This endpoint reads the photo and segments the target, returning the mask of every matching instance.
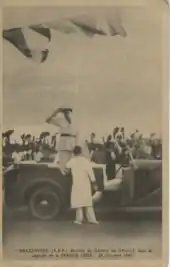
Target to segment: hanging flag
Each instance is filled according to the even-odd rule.
[[[49,41],[51,41],[51,32],[49,28],[45,27],[42,25],[36,25],[34,26],[30,26],[29,28],[38,33],[48,38]]]
[[[62,20],[60,21],[54,21],[46,23],[45,25],[51,29],[62,32],[66,34],[77,33],[78,31],[77,27],[68,20]]]
[[[90,37],[92,37],[96,34],[101,35],[107,35],[102,29],[98,29],[96,23],[95,19],[92,17],[85,15],[87,16],[80,16],[76,18],[71,19],[70,21],[75,25],[85,34]]]
[[[29,58],[33,57],[32,56],[31,50],[28,48],[27,43],[25,39],[24,35],[21,29],[22,28],[16,28],[14,29],[4,30],[3,33],[3,38],[10,42],[12,44],[25,56]]]
[[[112,36],[119,35],[123,37],[126,37],[127,35],[126,31],[124,29],[121,25],[117,26],[118,25],[114,25],[110,22],[108,22],[109,29],[111,37]]]
[[[29,25],[25,26],[21,25],[21,27],[4,29],[3,32],[3,38],[9,42],[13,45],[26,57],[32,59],[36,62],[40,62],[41,63],[46,61],[48,57],[49,53],[49,49],[46,47],[37,48],[35,49],[29,45],[29,37],[25,33],[25,29],[28,29],[35,33],[44,37],[48,39],[49,43],[52,39],[52,35],[51,30],[58,31],[68,34],[76,33],[77,34],[82,33],[89,37],[94,37],[95,35],[108,36],[106,35],[114,36],[119,35],[123,37],[128,36],[122,24],[119,14],[116,9],[116,11],[109,14],[102,15],[97,17],[96,14],[90,14],[75,16],[70,18],[57,20],[45,21],[37,24],[37,18],[35,23],[32,21]],[[104,21],[107,29],[107,31],[103,25],[99,26],[99,22],[101,16]],[[32,37],[32,41],[35,38],[37,37]]]
[[[120,17],[120,12],[116,11],[118,12],[114,12],[114,16],[111,14],[107,14],[107,16],[105,16],[105,20],[107,21],[108,26],[110,35],[113,36],[119,35],[126,38],[127,34],[123,26],[122,27],[121,15]]]
[[[39,49],[30,49],[27,42],[23,32],[21,28],[15,28],[17,29],[13,29],[5,30],[3,32],[3,38],[9,42],[14,45],[14,47],[18,49],[25,57],[30,58],[31,58],[36,61],[37,57],[40,63],[44,62],[47,58],[49,51],[48,49],[43,50]]]

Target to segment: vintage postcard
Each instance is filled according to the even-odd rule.
[[[36,5],[33,1],[23,4],[7,3],[2,9],[2,142],[2,253],[3,261],[11,266],[28,266],[41,265],[52,266],[78,264],[94,265],[94,259],[101,266],[120,266],[158,266],[167,260],[168,245],[167,241],[168,231],[168,197],[167,193],[168,183],[168,94],[168,2],[163,0],[146,1],[125,1],[97,4],[63,4],[47,3]]]

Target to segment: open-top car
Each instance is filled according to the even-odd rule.
[[[42,220],[51,220],[70,208],[70,197],[72,181],[71,173],[65,174],[67,175],[62,174],[57,164],[45,162],[39,163],[32,161],[24,161],[17,165],[12,165],[4,170],[4,176],[5,206],[20,206],[27,205],[30,211],[33,216]],[[99,207],[105,209],[109,208],[114,211],[160,211],[162,207],[162,161],[158,160],[135,160],[136,169],[131,165],[124,168],[118,167],[116,178],[112,180],[108,181],[105,172],[105,165],[103,165],[92,163],[93,168],[101,197],[94,204],[96,209]]]

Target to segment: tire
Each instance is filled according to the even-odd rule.
[[[60,213],[62,207],[62,203],[61,198],[58,192],[54,191],[54,189],[50,187],[41,187],[37,189],[36,189],[30,197],[29,200],[29,209],[33,217],[37,218],[41,220],[51,220],[58,216]]]

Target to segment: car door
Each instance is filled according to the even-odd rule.
[[[133,202],[135,191],[135,173],[134,169],[130,166],[128,167],[123,168],[123,178],[121,190],[121,205],[124,206],[129,205]]]
[[[145,203],[141,200],[144,200],[148,198],[150,201],[150,203],[154,201],[151,201],[152,195],[154,199],[157,192],[159,193],[159,199],[156,199],[157,205],[159,201],[161,205],[161,201],[162,181],[162,162],[158,160],[148,160],[150,161],[144,160],[142,160],[137,162],[138,168],[135,172],[134,196],[134,203]],[[149,202],[146,201],[145,205],[149,205]],[[152,205],[154,204],[153,202]]]

